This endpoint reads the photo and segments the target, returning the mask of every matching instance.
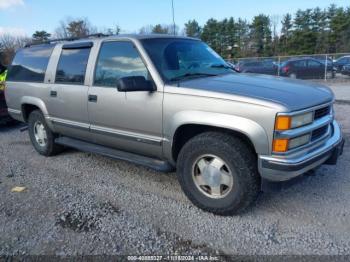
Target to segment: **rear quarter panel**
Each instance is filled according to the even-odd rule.
[[[47,109],[45,105],[48,101],[49,95],[49,85],[44,83],[20,82],[7,82],[5,92],[6,101],[8,106],[10,115],[14,118],[20,121],[25,121],[21,112],[23,104],[29,104],[37,106],[43,113],[46,117],[48,114]],[[20,114],[17,114],[19,110]]]

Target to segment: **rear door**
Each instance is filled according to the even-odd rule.
[[[87,106],[88,96],[88,87],[85,83],[85,78],[86,70],[90,54],[91,48],[93,46],[92,42],[77,42],[79,43],[65,44],[59,50],[60,53],[57,59],[57,65],[53,79],[49,81],[52,82],[50,90],[48,108],[50,115],[50,119],[52,122],[56,131],[68,136],[83,138],[89,138],[89,123]]]
[[[308,60],[308,70],[309,74],[308,78],[313,79],[319,78],[323,76],[324,76],[325,72],[325,65],[317,61],[313,60]]]
[[[308,77],[309,73],[307,66],[307,64],[306,60],[301,60],[293,62],[294,68],[294,70],[293,70],[297,76],[297,78],[299,78],[303,79]]]

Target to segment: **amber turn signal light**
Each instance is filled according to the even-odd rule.
[[[287,130],[291,128],[291,117],[289,116],[277,116],[275,124],[275,130]]]
[[[289,140],[287,139],[275,139],[273,142],[273,151],[276,152],[286,152],[288,150],[288,146]]]

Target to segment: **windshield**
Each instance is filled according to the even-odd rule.
[[[142,43],[148,54],[160,73],[164,81],[168,82],[171,81],[176,81],[188,78],[214,76],[233,72],[223,59],[213,50],[203,42],[189,39],[163,38],[155,38],[153,39],[143,39]]]

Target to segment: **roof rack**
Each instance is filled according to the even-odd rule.
[[[45,41],[33,42],[28,43],[23,47],[27,48],[31,46],[45,44],[49,44],[57,42],[68,41],[73,41],[82,39],[97,38],[106,37],[110,36],[109,34],[97,33],[95,34],[91,34],[86,36],[80,37],[72,37],[64,38],[50,39]]]

